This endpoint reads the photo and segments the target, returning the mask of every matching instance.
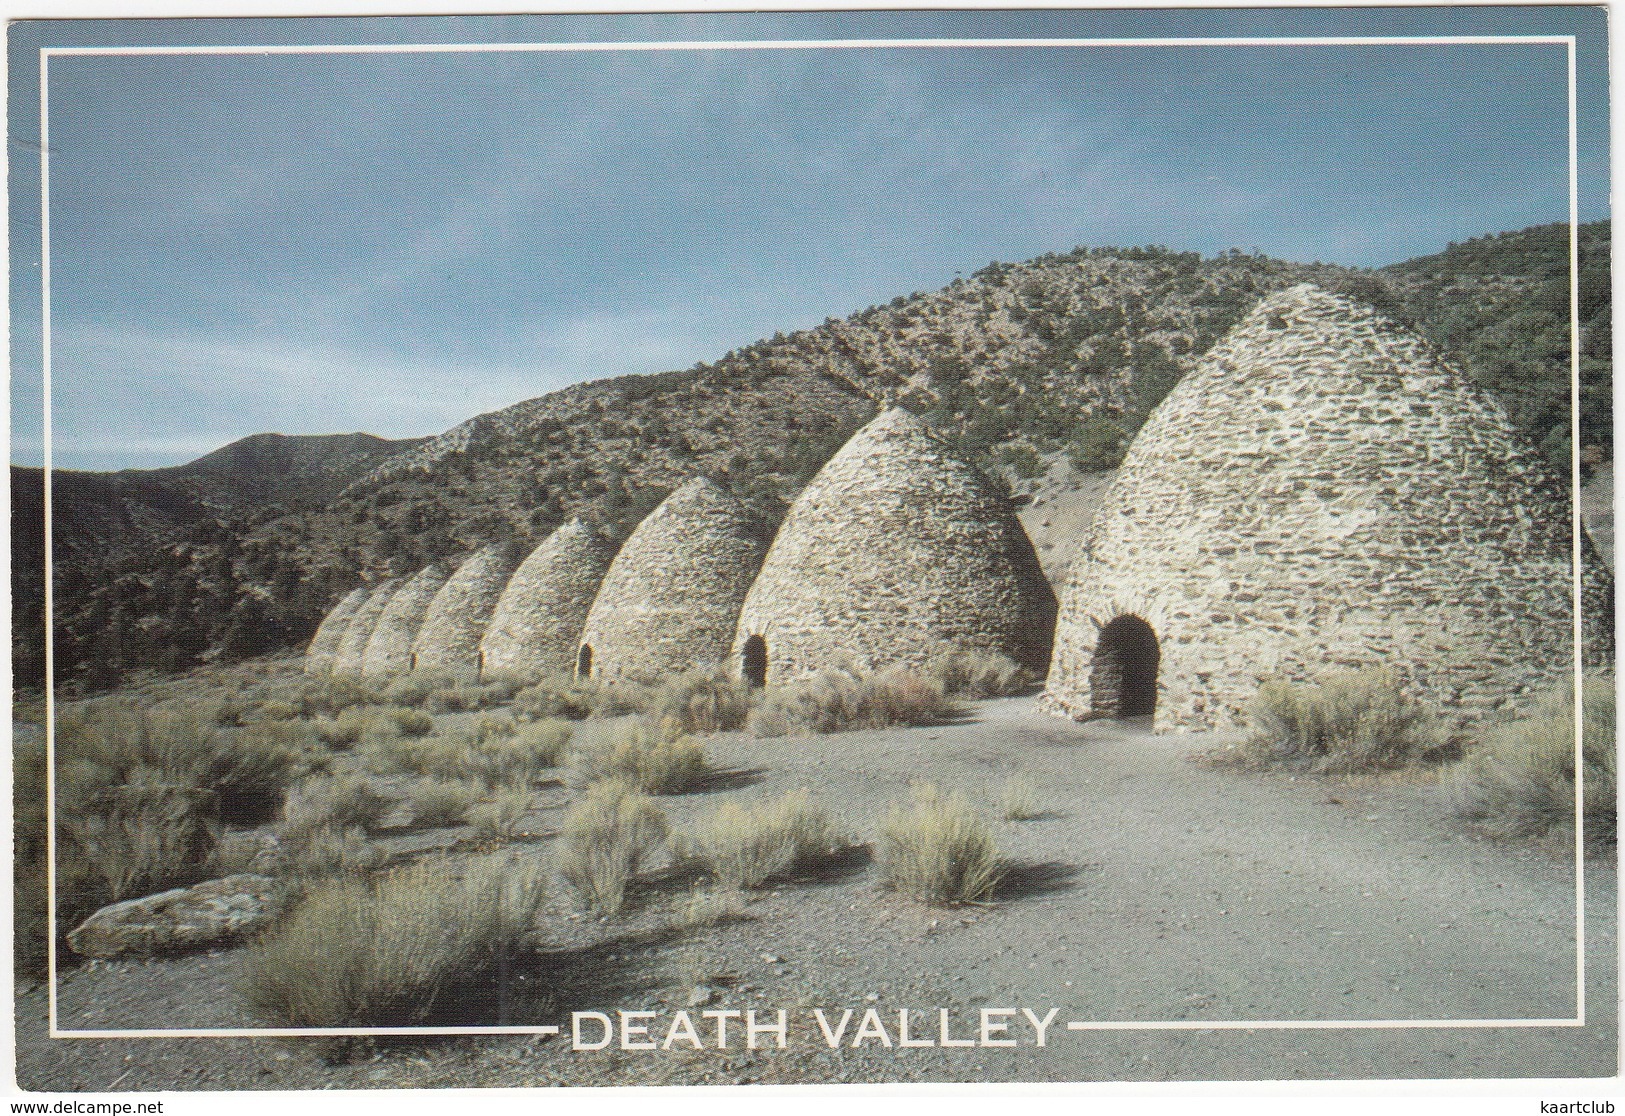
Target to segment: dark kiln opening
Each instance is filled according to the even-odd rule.
[[[1102,629],[1094,653],[1090,675],[1091,711],[1093,716],[1121,718],[1152,715],[1155,709],[1160,651],[1155,633],[1145,621],[1131,614],[1116,618]]]
[[[743,644],[741,656],[741,677],[752,688],[765,687],[768,663],[766,641],[761,635],[751,635]]]
[[[590,645],[584,644],[579,649],[576,667],[576,674],[578,678],[587,678],[591,676],[593,657],[593,652]]]

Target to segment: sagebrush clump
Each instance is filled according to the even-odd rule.
[[[829,668],[803,681],[769,687],[763,692],[749,722],[752,731],[761,736],[808,735],[942,722],[960,714],[961,706],[946,694],[940,682],[905,667],[872,674],[848,668]]]
[[[940,792],[932,783],[915,786],[910,803],[893,807],[884,831],[880,863],[887,883],[896,890],[927,903],[942,905],[989,900],[1002,874],[997,847],[987,824],[961,794]]]
[[[1249,734],[1238,750],[1242,761],[1255,765],[1295,767],[1330,773],[1346,773],[1397,767],[1438,758],[1447,744],[1445,728],[1428,708],[1406,695],[1394,673],[1384,668],[1332,674],[1317,684],[1300,684],[1272,681],[1261,686],[1251,706]]]
[[[1573,690],[1565,686],[1542,700],[1525,719],[1488,728],[1451,774],[1461,813],[1485,831],[1506,838],[1560,838],[1573,832],[1576,800],[1576,752]],[[1595,679],[1584,682],[1581,710],[1581,763],[1586,844],[1600,848],[1616,841],[1616,805],[1615,695],[1613,679]]]
[[[490,857],[469,862],[435,858],[372,880],[341,879],[317,884],[279,927],[249,950],[242,987],[253,1013],[273,1025],[288,1027],[379,1027],[442,1024],[496,1024],[508,1021],[491,996],[472,992],[509,992],[498,976],[527,951],[544,890],[544,873],[538,865]]]
[[[814,805],[807,790],[795,790],[774,799],[747,804],[725,801],[690,827],[680,843],[684,857],[703,867],[724,889],[755,889],[772,879],[828,861],[850,844],[836,833],[826,812]]]
[[[749,686],[718,671],[696,671],[667,682],[656,690],[651,712],[659,719],[672,718],[685,732],[701,734],[738,730],[744,728],[750,709]]]
[[[669,830],[665,817],[651,798],[623,782],[605,781],[590,785],[561,822],[557,845],[558,869],[588,910],[607,916],[617,915],[625,904],[626,889],[647,857],[666,840]]]
[[[648,794],[678,794],[697,789],[709,772],[702,743],[684,732],[680,723],[671,717],[658,721],[645,717],[624,719],[601,726],[582,740],[579,762],[587,778],[622,781]]]
[[[926,665],[924,673],[939,684],[947,695],[975,698],[992,698],[1017,693],[1033,685],[1034,675],[1007,655],[1000,652],[977,651],[959,648],[949,648],[934,655]]]

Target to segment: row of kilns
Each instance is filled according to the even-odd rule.
[[[1157,728],[1211,728],[1235,724],[1264,679],[1310,680],[1340,668],[1386,665],[1410,691],[1471,717],[1514,705],[1574,671],[1573,555],[1580,548],[1584,660],[1612,664],[1612,578],[1585,535],[1571,536],[1566,488],[1493,400],[1445,365],[1423,341],[1350,300],[1302,285],[1266,298],[1188,374],[1143,425],[1072,564],[1059,612],[1031,545],[1002,490],[906,410],[891,407],[858,432],[798,496],[770,543],[747,509],[704,477],[686,482],[640,524],[617,552],[579,520],[563,525],[516,568],[497,548],[480,551],[448,575],[438,567],[349,593],[323,622],[309,650],[307,670],[378,677],[432,667],[475,678],[483,672],[575,673],[605,680],[655,678],[719,663],[755,685],[793,680],[838,663],[869,669],[921,664],[947,646],[1002,653],[1048,679],[1044,706],[1070,717],[1154,715]]]
[[[945,646],[1003,652],[1041,674],[1048,662],[1056,604],[1030,543],[999,489],[904,410],[892,408],[867,425],[834,457],[800,496],[772,540],[749,509],[706,478],[690,479],[642,521],[617,553],[591,528],[576,519],[557,530],[515,569],[496,547],[480,551],[450,574],[433,565],[411,577],[353,591],[325,618],[308,651],[306,671],[377,678],[429,667],[469,678],[496,671],[540,674],[571,672],[608,681],[657,678],[730,661],[755,684],[801,677],[838,662],[869,669],[924,661]]]

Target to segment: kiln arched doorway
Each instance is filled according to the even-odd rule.
[[[743,644],[741,654],[741,677],[750,688],[763,688],[766,683],[768,663],[766,642],[763,636],[751,635]]]
[[[1091,715],[1096,717],[1123,718],[1151,716],[1155,711],[1160,650],[1156,635],[1150,625],[1136,615],[1121,615],[1101,629],[1093,657],[1090,674]]]

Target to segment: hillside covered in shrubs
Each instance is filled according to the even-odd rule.
[[[1264,295],[1303,281],[1352,295],[1415,327],[1509,404],[1520,427],[1556,461],[1568,461],[1567,226],[1555,225],[1484,237],[1376,272],[1282,261],[1233,251],[1209,258],[1164,248],[1080,248],[1015,264],[996,262],[935,292],[916,292],[804,331],[762,340],[686,370],[585,383],[470,420],[426,442],[322,446],[332,457],[288,466],[261,437],[175,469],[57,479],[56,658],[58,680],[96,690],[138,667],[165,671],[301,644],[337,598],[366,576],[399,576],[495,542],[529,548],[570,516],[581,516],[619,539],[687,477],[708,474],[775,521],[791,498],[857,428],[890,402],[908,405],[1018,489],[1043,474],[1045,455],[1063,455],[1079,471],[1112,469],[1150,410],[1213,343]],[[1583,431],[1587,461],[1611,459],[1607,225],[1582,227]],[[14,470],[14,663],[24,685],[43,678],[39,480]]]

